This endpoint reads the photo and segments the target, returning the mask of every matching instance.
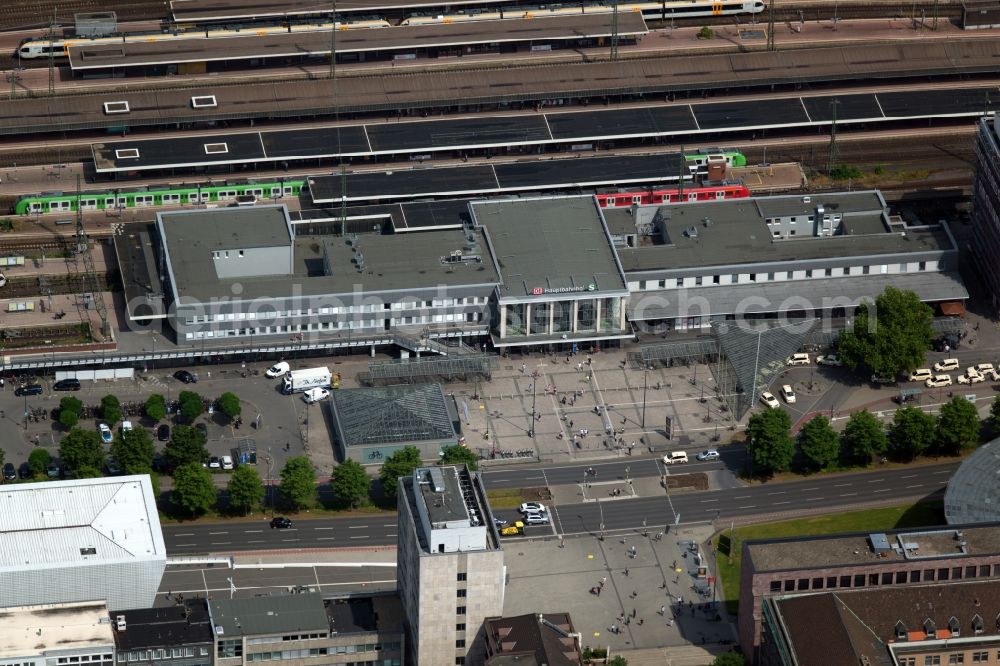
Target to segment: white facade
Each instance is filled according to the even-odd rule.
[[[166,563],[166,553],[149,476],[132,476],[8,485],[0,496],[0,607],[19,606],[101,600],[112,610],[152,607]]]

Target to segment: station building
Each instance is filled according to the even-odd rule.
[[[0,614],[0,664],[15,666],[42,664],[64,666],[72,663],[87,666],[115,666],[115,642],[106,604],[102,601],[77,602],[8,607]]]
[[[502,615],[506,573],[504,555],[480,477],[463,466],[417,468],[411,477],[399,478],[397,578],[403,610],[409,664],[483,664],[487,656],[484,621]]]
[[[150,248],[144,260],[130,263],[150,269],[149,283],[163,286],[138,292],[126,283],[129,316],[135,319],[168,318],[182,347],[233,346],[309,342],[333,348],[397,347],[404,356],[429,352],[452,354],[443,344],[471,349],[543,346],[566,349],[616,345],[635,336],[636,330],[705,329],[714,322],[778,318],[799,319],[848,317],[863,300],[876,298],[888,286],[914,291],[925,302],[959,307],[969,295],[958,273],[958,248],[947,225],[912,224],[892,215],[880,192],[865,191],[602,209],[590,195],[473,201],[464,206],[442,206],[425,226],[390,225],[366,208],[348,229],[378,218],[365,232],[323,236],[322,220],[299,216],[295,222],[282,205],[159,213],[154,238],[136,245]]]
[[[0,497],[0,607],[99,601],[114,609],[125,610],[152,606],[166,565],[166,554],[153,492],[148,475],[138,475],[7,485]]]

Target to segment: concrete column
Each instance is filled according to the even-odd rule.
[[[506,335],[506,308],[504,304],[498,302],[497,311],[498,309],[499,325],[498,327],[500,339],[504,339]]]
[[[603,299],[599,298],[594,299],[595,305],[595,330],[598,334],[602,331],[602,319]]]
[[[571,330],[574,334],[578,332],[578,324],[577,320],[578,314],[578,305],[579,301],[573,299],[571,307],[571,322],[572,320]]]
[[[525,305],[525,315],[524,327],[526,336],[531,334],[531,316],[532,306],[530,303]]]

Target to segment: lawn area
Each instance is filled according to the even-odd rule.
[[[487,496],[490,506],[494,509],[517,508],[523,501],[521,489],[497,489],[487,491]]]
[[[745,540],[803,536],[845,532],[866,532],[900,528],[939,525],[944,523],[942,502],[938,501],[820,516],[736,528],[733,534],[733,558],[730,564],[730,533],[727,529],[714,539],[717,569],[722,582],[722,596],[730,613],[736,615],[738,604],[742,544]]]

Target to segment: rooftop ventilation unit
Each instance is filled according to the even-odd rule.
[[[228,147],[227,143],[222,143],[215,143],[205,144],[204,147],[205,153],[210,155],[215,154],[228,154]]]
[[[698,238],[698,230],[696,226],[691,226],[684,230],[684,235],[689,238]]]
[[[429,479],[433,492],[442,493],[446,490],[442,469],[436,468],[428,468],[429,475]]]
[[[119,149],[115,151],[116,159],[138,159],[140,156],[139,150],[134,148],[128,149]]]
[[[116,627],[117,631],[122,632],[126,630],[126,617],[123,615],[116,615]]]

